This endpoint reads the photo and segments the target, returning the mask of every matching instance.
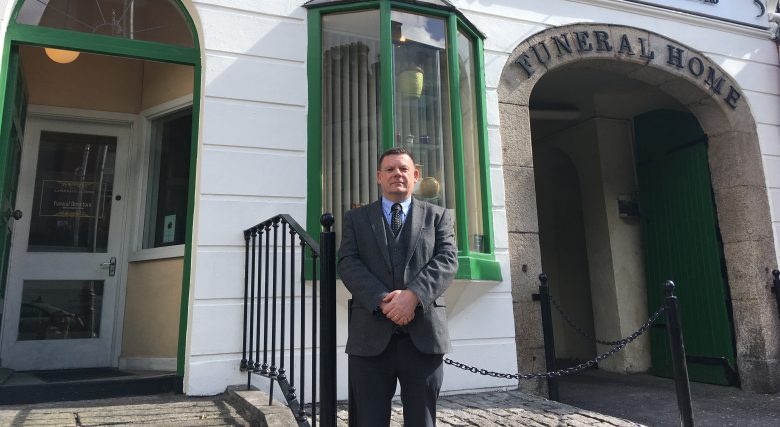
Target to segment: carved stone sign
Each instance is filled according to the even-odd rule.
[[[526,77],[532,77],[538,69],[547,67],[554,62],[563,62],[576,58],[595,57],[615,57],[646,65],[652,65],[659,68],[666,67],[677,73],[685,73],[709,90],[732,109],[736,109],[742,95],[724,72],[707,58],[669,40],[658,37],[651,38],[647,33],[640,35],[631,32],[607,31],[600,29],[591,29],[566,32],[552,35],[540,41],[536,40],[530,47],[519,55],[514,62],[522,69]]]

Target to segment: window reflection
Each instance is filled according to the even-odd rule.
[[[393,38],[395,97],[395,145],[408,149],[415,158],[421,179],[415,189],[414,196],[449,209],[454,216],[455,195],[449,87],[449,81],[446,48],[446,25],[444,20],[425,16],[393,11],[391,15]]]
[[[41,340],[99,338],[104,281],[42,281],[25,281],[23,291],[19,322],[18,341]]]
[[[122,38],[173,44],[188,47],[194,46],[191,32],[178,6],[170,0],[27,0],[20,10],[16,22],[20,24],[24,24],[118,37]]]
[[[105,253],[107,249],[114,176],[114,166],[116,154],[116,137],[42,131],[36,171],[35,190],[31,219],[28,252],[78,252]]]
[[[486,252],[490,249],[485,247],[483,223],[482,195],[481,186],[478,123],[477,117],[475,65],[473,54],[473,44],[471,40],[459,31],[457,37],[459,70],[460,80],[459,84],[462,122],[464,165],[465,164],[464,176],[466,185],[465,194],[468,216],[469,246],[472,251],[481,252]]]
[[[192,108],[187,108],[152,121],[152,137],[150,143],[149,173],[143,248],[149,248],[184,244],[186,227],[190,164],[190,149],[192,133]]]
[[[380,110],[380,78],[379,11],[367,11],[357,13],[328,15],[323,18],[323,148],[322,152],[323,168],[323,207],[325,212],[331,212],[339,219],[350,208],[367,204],[378,199],[379,191],[376,182],[377,160],[382,151]],[[335,228],[337,235],[341,234],[341,221],[336,221]]]

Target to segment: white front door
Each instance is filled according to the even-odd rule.
[[[125,220],[126,171],[130,131],[128,126],[35,118],[30,118],[27,124],[20,171],[17,207],[24,214],[16,224],[12,242],[7,292],[3,307],[1,352],[2,366],[18,370],[55,369],[117,366],[117,357],[114,335],[117,323],[117,304],[119,293]]]

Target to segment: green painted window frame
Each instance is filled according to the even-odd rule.
[[[181,0],[172,0],[180,10],[193,36],[193,48],[154,42],[127,39],[16,23],[19,12],[26,0],[19,0],[15,6],[9,20],[3,43],[3,51],[0,63],[0,112],[5,108],[7,87],[6,83],[9,77],[11,52],[13,48],[22,45],[68,49],[91,53],[193,66],[194,76],[192,114],[192,138],[190,152],[190,164],[184,260],[177,352],[177,377],[183,377],[185,365],[187,327],[189,308],[192,249],[192,240],[194,220],[198,143],[200,123],[202,60],[197,28],[189,12]],[[7,125],[4,121],[0,123],[0,135],[4,133]]]
[[[391,0],[371,0],[363,2],[316,7],[308,10],[308,46],[307,63],[309,112],[307,128],[308,132],[307,157],[307,228],[310,233],[317,234],[321,228],[319,223],[322,207],[322,187],[323,183],[322,156],[322,17],[328,14],[376,10],[380,11],[380,53],[382,58],[392,58],[392,34],[390,14],[392,10],[401,11],[441,18],[447,20],[447,53],[449,78],[450,82],[459,82],[457,34],[459,30],[472,40],[474,57],[479,158],[485,252],[473,252],[467,245],[458,248],[459,269],[455,279],[502,281],[500,265],[495,258],[495,246],[490,178],[484,67],[484,36],[456,12]],[[380,83],[382,127],[381,131],[383,148],[388,149],[394,145],[394,105],[392,61],[383,59],[380,66],[382,78]],[[460,92],[459,84],[450,84],[450,104],[454,160],[454,169],[461,172],[465,169],[464,160]],[[468,236],[468,211],[466,204],[464,174],[456,173],[455,180],[457,235]]]

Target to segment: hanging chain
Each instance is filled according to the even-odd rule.
[[[577,325],[574,322],[562,309],[557,301],[549,294],[549,299],[552,304],[568,325],[578,333],[587,339],[594,341],[599,344],[613,346],[619,345],[620,341],[605,341],[597,339],[596,337],[588,333]]]
[[[662,304],[645,323],[636,331],[622,340],[617,341],[611,349],[605,353],[601,354],[590,360],[571,367],[550,372],[525,374],[521,373],[512,374],[495,372],[471,366],[452,360],[448,358],[444,358],[444,363],[458,368],[485,376],[500,378],[524,380],[556,378],[562,376],[576,373],[593,366],[605,359],[617,353],[644,333],[666,309]]]

